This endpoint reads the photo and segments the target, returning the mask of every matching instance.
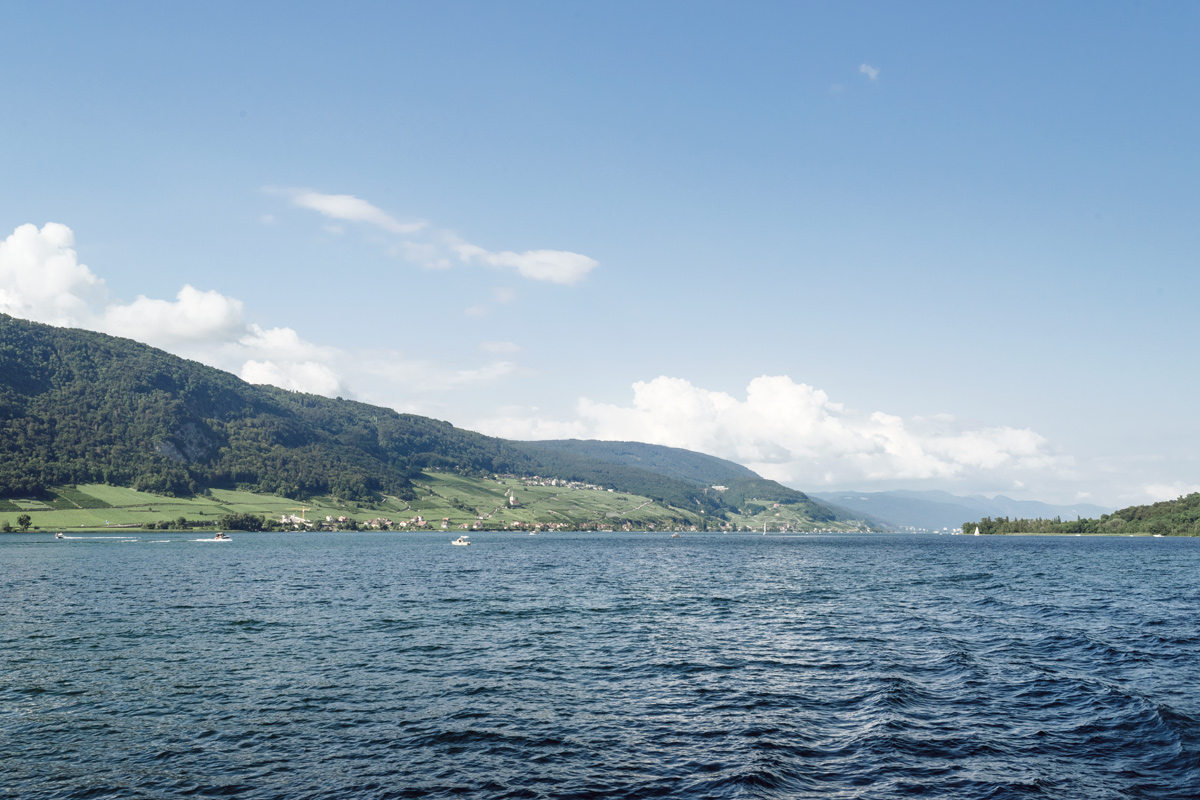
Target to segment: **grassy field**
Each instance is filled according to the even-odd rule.
[[[695,512],[668,507],[641,496],[577,486],[545,486],[515,478],[485,479],[429,472],[416,482],[416,498],[409,501],[387,496],[374,503],[352,503],[317,497],[305,503],[279,496],[215,489],[206,495],[188,499],[170,498],[102,484],[57,488],[50,498],[7,500],[0,507],[0,523],[18,529],[17,517],[28,513],[34,530],[93,530],[117,527],[139,527],[185,518],[189,523],[214,526],[223,515],[247,513],[277,520],[284,514],[320,521],[345,515],[361,524],[373,518],[387,518],[398,524],[422,517],[433,528],[440,528],[444,519],[450,529],[476,526],[489,529],[554,525],[563,529],[600,528],[661,529],[703,526],[705,518]],[[787,506],[731,520],[739,528],[761,529],[765,522],[770,530],[811,530],[822,527]],[[839,530],[855,529],[850,523],[827,526]]]
[[[299,513],[300,505],[294,500],[277,496],[225,490],[212,490],[211,495],[187,499],[166,497],[103,484],[90,484],[55,491],[58,496],[72,502],[71,507],[62,502],[19,499],[9,501],[17,510],[0,510],[0,524],[6,522],[15,529],[19,515],[27,513],[32,518],[32,527],[43,529],[100,529],[117,526],[140,527],[146,523],[173,520],[183,517],[189,521],[215,523],[221,516],[235,512],[277,517],[284,513]],[[328,504],[308,504],[306,516],[345,513],[344,508]],[[100,501],[94,504],[101,507],[83,507],[89,500]]]

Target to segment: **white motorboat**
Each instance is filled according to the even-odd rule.
[[[467,536],[461,535],[458,539],[452,540],[451,544],[457,546],[468,546],[471,544]]]
[[[65,537],[63,532],[58,532],[54,535],[56,539],[64,539]]]

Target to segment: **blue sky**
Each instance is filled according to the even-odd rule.
[[[504,436],[636,438],[716,453],[802,489],[927,488],[1118,505],[1170,497],[1200,487],[1195,315],[1200,228],[1200,119],[1196,97],[1200,7],[1184,3],[587,3],[109,4],[8,3],[0,69],[0,312],[130,336],[261,382],[362,399]]]

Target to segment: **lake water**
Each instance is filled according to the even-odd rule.
[[[0,798],[373,798],[434,797],[525,798],[902,798],[1186,798],[1200,795],[1200,539],[995,538],[882,535],[789,536],[622,534],[474,534],[472,547],[450,547],[450,534],[235,534],[231,544],[196,542],[197,534],[157,532],[110,539],[92,533],[56,542],[48,534],[0,536]]]

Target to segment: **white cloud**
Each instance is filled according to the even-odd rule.
[[[60,326],[83,328],[134,339],[232,372],[240,370],[246,379],[324,394],[344,393],[343,383],[336,373],[340,352],[303,341],[291,328],[266,329],[245,322],[243,302],[212,290],[204,291],[186,284],[172,301],[141,296],[127,304],[110,299],[104,282],[78,260],[72,231],[65,225],[50,222],[39,231],[32,223],[20,226],[0,244],[0,311],[18,317]]]
[[[1171,500],[1200,491],[1200,485],[1181,482],[1161,483],[1151,484],[1144,487],[1144,494],[1153,502]]]
[[[870,81],[874,81],[878,78],[880,71],[879,69],[863,62],[859,68],[859,73],[866,75]]]
[[[187,342],[219,342],[235,340],[244,334],[246,327],[243,321],[243,302],[214,291],[201,291],[185,284],[173,302],[139,296],[134,302],[127,305],[113,304],[106,307],[100,325],[105,332],[161,346]]]
[[[270,361],[248,360],[242,367],[239,376],[248,383],[257,384],[267,384],[290,390],[310,393],[331,397],[349,394],[341,379],[329,366],[312,361],[286,363],[282,364]]]
[[[478,262],[497,267],[515,268],[523,277],[568,285],[575,284],[584,278],[599,263],[589,257],[568,251],[540,250],[518,253],[510,251],[491,252],[477,246],[468,244],[460,244],[453,247],[463,262]]]
[[[454,256],[462,263],[471,263],[516,270],[523,278],[567,285],[576,284],[598,265],[597,261],[582,254],[561,250],[493,251],[465,242],[448,230],[431,228],[425,221],[407,223],[398,221],[373,204],[352,195],[330,195],[308,190],[294,190],[290,192],[294,204],[340,220],[365,222],[405,238],[388,245],[388,252],[426,268],[443,269],[450,267]],[[410,238],[420,232],[425,238]],[[510,302],[499,296],[498,302]]]
[[[761,474],[788,484],[808,487],[927,480],[953,481],[986,474],[1010,482],[1016,474],[1043,474],[1066,468],[1070,460],[1052,454],[1045,439],[1031,430],[1006,427],[958,429],[946,418],[908,420],[881,412],[857,412],[831,400],[825,392],[782,376],[764,376],[749,382],[744,399],[694,386],[684,379],[664,377],[634,384],[631,405],[616,405],[580,399],[576,421],[558,422],[508,415],[483,422],[481,428],[495,435],[524,438],[552,430],[567,431],[573,436],[611,440],[636,440],[705,452],[745,464]]]
[[[33,224],[20,225],[0,245],[0,312],[22,318],[54,325],[79,325],[92,318],[94,307],[103,306],[109,294],[103,280],[94,275],[86,265],[79,263],[72,232],[66,225],[48,222],[40,230]]]
[[[355,397],[351,384],[367,387],[376,402],[394,405],[397,397],[451,390],[498,381],[518,371],[512,361],[496,361],[469,369],[455,369],[425,361],[407,359],[394,351],[347,351],[308,342],[290,327],[265,328],[245,320],[244,302],[212,290],[205,291],[186,284],[171,301],[140,296],[129,304],[110,299],[103,280],[79,262],[70,228],[51,222],[40,230],[33,225],[22,225],[0,244],[0,312],[53,325],[83,328],[135,339],[240,375],[246,381],[329,396]],[[508,356],[520,349],[512,343],[498,342],[484,344],[484,351]],[[502,303],[511,290],[499,289],[495,296]]]
[[[429,224],[423,221],[411,222],[400,222],[375,206],[366,201],[351,195],[330,195],[309,191],[301,191],[294,194],[292,200],[295,205],[317,211],[331,218],[349,221],[366,222],[396,234],[410,234],[421,230]]]
[[[281,327],[264,329],[256,324],[248,324],[236,342],[240,351],[264,358],[281,358],[291,361],[299,361],[316,360],[328,362],[334,362],[345,354],[336,348],[315,345],[303,339],[290,327]]]

